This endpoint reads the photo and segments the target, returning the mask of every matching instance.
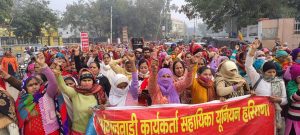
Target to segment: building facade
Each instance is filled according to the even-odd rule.
[[[268,19],[264,18],[259,20],[257,25],[251,25],[241,29],[244,39],[249,41],[251,42],[257,37],[262,41],[263,47],[269,48],[273,48],[275,44],[275,41],[280,41],[281,43],[285,43],[287,44],[289,48],[293,49],[299,47],[300,39],[300,20],[297,20],[293,18]]]
[[[172,19],[172,29],[170,33],[172,35],[178,38],[183,37],[186,35],[186,31],[187,27],[184,21],[179,20],[175,19]]]
[[[269,19],[259,21],[258,24],[259,29],[258,31],[259,39],[261,39],[265,47],[272,48],[274,45],[276,40],[278,40],[282,42],[283,43],[287,43],[288,47],[293,49],[298,47],[300,42],[300,20],[296,20],[293,18],[280,18],[282,19],[277,19],[267,20]]]

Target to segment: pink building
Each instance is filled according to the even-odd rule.
[[[293,49],[298,47],[300,42],[300,20],[297,21],[293,18],[282,18],[280,19],[260,19],[258,23],[258,36],[261,41],[262,41],[263,45],[263,47],[272,48],[274,47],[276,39],[282,42],[283,43],[287,43],[289,48]]]

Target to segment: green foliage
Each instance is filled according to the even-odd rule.
[[[12,27],[15,29],[14,32],[17,37],[30,38],[31,38],[33,42],[39,36],[43,36],[41,32],[42,28],[46,29],[46,30],[50,31],[50,29],[56,29],[58,25],[57,26],[58,19],[55,13],[48,7],[49,3],[49,1],[43,0],[38,0],[40,1],[34,0],[22,0],[24,1],[19,1],[16,6],[18,7],[14,8],[13,15]]]
[[[271,19],[285,17],[295,17],[297,13],[296,7],[300,6],[299,0],[287,0],[291,2],[290,4],[285,0],[186,0],[187,4],[182,7],[181,11],[183,12],[191,19],[197,16],[201,17],[206,24],[207,24],[209,29],[211,29],[215,31],[219,31],[223,29],[223,26],[233,18],[237,19],[238,28],[246,26],[252,24],[256,24],[259,18],[269,18]],[[299,9],[298,12],[299,14]]]
[[[7,24],[7,20],[11,19],[11,15],[10,15],[13,4],[13,1],[11,0],[1,0],[0,3],[0,25],[2,25]]]
[[[128,31],[129,37],[137,36],[139,37],[143,37],[147,39],[155,39],[157,34],[160,33],[161,28],[160,24],[162,25],[164,20],[162,11],[163,11],[165,0],[137,0],[136,3],[131,3],[127,0],[97,0],[88,2],[80,1],[67,6],[67,11],[63,14],[63,18],[61,23],[63,27],[70,25],[72,30],[87,31],[91,37],[109,37],[110,31],[110,20],[111,8],[112,6],[113,30],[113,38],[122,37],[122,28],[128,26]],[[171,22],[169,17],[167,22]],[[169,24],[170,28],[172,26]]]
[[[294,9],[296,13],[297,18],[300,20],[300,0],[288,0],[287,2],[289,7],[294,8]]]

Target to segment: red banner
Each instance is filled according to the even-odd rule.
[[[89,50],[89,42],[88,33],[84,32],[82,32],[80,33],[81,37],[81,48],[83,52],[88,52]]]
[[[236,99],[224,102],[215,101],[203,104],[191,105],[163,105],[147,107],[141,107],[111,108],[101,111],[99,110],[95,112],[94,122],[97,134],[103,135],[101,134],[111,135],[115,134],[124,135],[141,135],[164,134],[180,135],[189,134],[189,135],[193,134],[198,135],[198,134],[213,135],[218,134],[235,135],[239,134],[240,135],[250,134],[255,135],[273,135],[275,127],[274,124],[274,107],[267,97],[245,97],[242,99]]]

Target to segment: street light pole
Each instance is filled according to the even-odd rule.
[[[112,5],[111,7],[111,22],[110,26],[111,30],[110,35],[110,42],[112,45]]]
[[[196,37],[196,16],[194,19],[194,40]]]

